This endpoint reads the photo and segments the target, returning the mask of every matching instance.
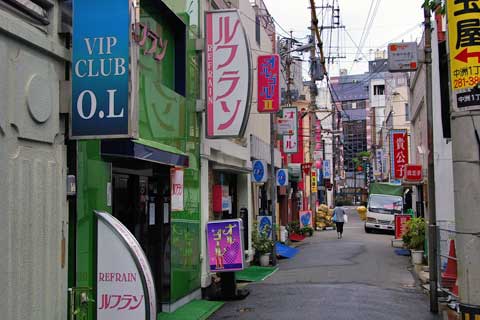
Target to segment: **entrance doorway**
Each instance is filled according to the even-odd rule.
[[[168,166],[157,165],[149,163],[141,163],[135,161],[112,162],[112,180],[113,184],[112,193],[112,214],[123,223],[135,237],[144,251],[150,264],[155,282],[158,307],[163,303],[170,301],[170,277],[171,273],[170,266],[171,247],[170,210],[170,172]]]

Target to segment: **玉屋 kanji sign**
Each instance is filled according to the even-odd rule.
[[[480,84],[480,1],[465,0],[461,1],[457,0],[447,0],[448,28],[450,63],[450,80],[455,110],[465,110],[480,109],[480,91],[471,89]]]
[[[238,137],[243,135],[247,123],[250,105],[251,88],[250,84],[251,70],[250,52],[243,27],[237,10],[217,10],[205,13],[206,35],[206,57],[205,61],[206,73],[206,97],[207,101],[206,116],[206,134],[208,138]]]
[[[408,139],[407,130],[390,130],[390,145],[391,167],[391,175],[393,179],[402,179],[405,174],[405,165],[408,164]]]

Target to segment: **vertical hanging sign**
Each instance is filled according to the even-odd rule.
[[[96,319],[101,320],[156,320],[156,299],[153,275],[146,256],[138,242],[128,229],[118,220],[108,213],[95,211],[97,218],[97,254],[96,265],[97,275],[96,288],[97,292],[96,301],[97,308]]]
[[[72,78],[72,102],[70,116],[70,137],[78,139],[135,137],[137,124],[135,122],[137,118],[134,113],[134,102],[137,95],[131,91],[133,87],[132,76],[135,72],[135,64],[131,59],[134,46],[131,45],[131,34],[132,16],[135,10],[131,1],[105,0],[84,0],[73,2]]]
[[[275,113],[279,111],[280,103],[280,84],[279,80],[280,74],[280,68],[279,66],[280,62],[279,55],[274,54],[272,55],[264,55],[258,56],[257,65],[257,77],[258,89],[257,93],[258,109],[258,113]]]
[[[179,168],[172,168],[171,171],[171,211],[184,211],[184,170]]]
[[[205,39],[206,57],[205,61],[206,77],[206,134],[207,138],[241,137],[244,133],[248,119],[250,108],[251,86],[251,66],[250,53],[246,36],[237,10],[216,10],[205,13],[206,34]]]
[[[405,174],[405,166],[408,162],[408,139],[407,130],[390,130],[390,145],[391,167],[391,174],[393,179],[402,179]]]
[[[466,1],[448,0],[447,4],[449,48],[450,76],[450,83],[454,110],[461,111],[480,109],[480,71],[480,22],[479,18],[480,10],[478,1]]]
[[[289,135],[283,135],[283,152],[287,154],[294,153],[298,152],[298,125],[297,112],[297,108],[293,107],[287,107],[282,109],[283,113],[283,119],[292,122],[294,126],[293,134]]]

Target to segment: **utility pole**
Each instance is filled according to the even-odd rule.
[[[291,62],[292,62],[290,54],[292,49],[293,31],[290,31],[290,38],[288,41],[286,61],[287,89],[286,93],[287,105],[290,108],[292,104],[291,95],[291,89],[290,84],[291,86]],[[290,195],[291,191],[291,183],[289,178],[289,182],[287,190],[287,213],[288,217],[292,217],[293,213],[293,195]],[[287,171],[289,165],[291,162],[291,155],[289,152],[287,155]],[[294,124],[297,125],[299,124]]]
[[[428,257],[429,273],[430,295],[430,311],[433,313],[438,313],[438,296],[437,287],[438,283],[437,236],[436,213],[434,158],[433,116],[432,95],[432,71],[431,66],[432,62],[431,35],[431,21],[430,8],[424,5],[425,43],[424,50],[425,54],[426,86],[426,98],[425,96],[427,111],[427,132],[428,154],[428,216],[429,220],[428,233]]]
[[[275,244],[276,242],[277,235],[276,226],[276,196],[277,192],[275,168],[275,154],[274,152],[276,139],[275,122],[275,114],[271,112],[270,117],[270,124],[271,130],[270,145],[271,167],[270,175],[271,189],[271,200],[272,222],[272,239]],[[272,254],[272,265],[276,266],[277,262],[276,253],[276,247],[274,246]]]
[[[476,86],[456,90],[452,87],[455,79],[450,78],[450,102],[453,107],[450,116],[451,122],[454,195],[455,215],[455,239],[457,259],[458,281],[461,319],[478,319],[480,315],[480,229],[479,200],[480,178],[480,136],[479,132],[480,126],[480,103],[464,108],[458,106],[458,96],[463,91],[469,90],[472,95],[479,93],[480,85],[477,81]],[[449,18],[448,25],[449,57],[451,62],[450,67],[451,69],[454,58],[460,50],[473,49],[472,47],[458,48],[455,52],[455,42],[451,40],[457,35],[458,24],[450,18],[455,18],[453,13],[455,9],[449,6],[458,4],[451,1],[446,1],[446,11]],[[479,63],[474,59],[468,59],[467,66],[473,69]]]
[[[316,15],[316,10],[314,5],[312,5],[311,12],[311,40],[313,45],[310,50],[311,72],[310,96],[309,117],[309,134],[309,146],[310,160],[312,164],[312,167],[310,171],[310,208],[312,212],[312,221],[316,221],[316,194],[312,193],[313,188],[312,183],[312,170],[316,170],[313,157],[314,145],[315,138],[314,121],[316,117],[315,115],[317,90],[316,85],[316,77],[314,68],[315,64],[314,64],[316,55],[315,40],[315,32],[316,24],[318,23]]]

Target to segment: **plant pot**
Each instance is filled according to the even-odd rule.
[[[263,266],[269,266],[270,262],[270,254],[268,253],[266,254],[264,254],[260,255],[260,265]]]
[[[411,250],[412,263],[418,265],[422,264],[423,260],[423,256],[424,252],[423,250]]]

